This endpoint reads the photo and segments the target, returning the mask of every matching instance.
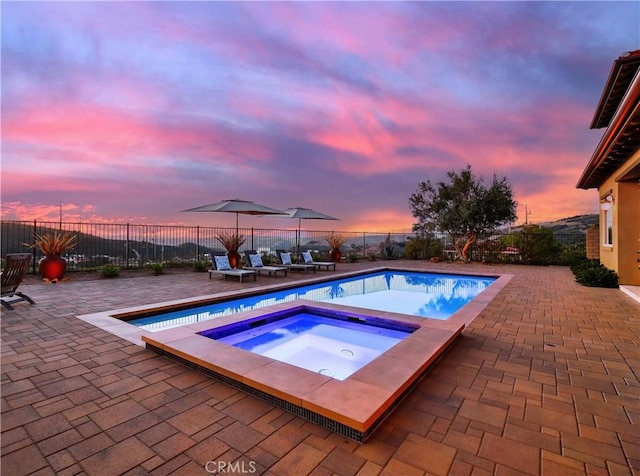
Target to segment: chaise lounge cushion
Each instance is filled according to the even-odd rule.
[[[249,256],[252,268],[253,267],[262,267],[264,266],[261,255],[255,254],[251,254]]]
[[[291,253],[287,253],[289,252],[285,253],[281,253],[281,260],[283,265],[290,265],[292,264],[291,257]]]
[[[230,262],[229,261],[228,256],[216,256],[214,257],[215,259],[216,269],[221,271],[224,270],[231,270]]]
[[[301,255],[305,264],[309,266],[313,265],[314,267],[321,268],[326,268],[328,271],[331,267],[335,270],[336,263],[332,261],[330,262],[319,262],[314,260],[310,251],[303,251]]]

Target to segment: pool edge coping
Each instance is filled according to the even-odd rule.
[[[362,271],[334,274],[330,278],[304,279],[282,285],[259,286],[243,293],[232,291],[85,315],[78,318],[138,345],[155,347],[154,342],[168,354],[184,360],[199,370],[214,374],[220,372],[229,379],[262,391],[276,399],[295,405],[299,401],[299,408],[311,412],[354,431],[355,437],[349,432],[338,432],[361,443],[366,439],[421,379],[462,333],[465,327],[479,315],[482,311],[502,290],[512,278],[513,274],[439,272],[426,269],[419,270],[401,267],[382,267]],[[413,339],[407,338],[383,354],[380,362],[373,361],[343,381],[336,380],[302,369],[297,369],[312,375],[311,379],[322,378],[304,398],[280,386],[275,386],[260,380],[260,367],[266,368],[268,373],[274,365],[293,366],[261,356],[253,355],[266,360],[249,372],[241,373],[219,366],[205,359],[190,356],[169,343],[191,338],[204,327],[213,328],[278,310],[298,307],[305,304],[311,307],[361,314],[420,325],[419,329],[412,334]],[[465,276],[494,277],[495,281],[461,309],[445,320],[441,320],[352,307],[336,304],[302,300],[278,304],[254,310],[155,332],[146,331],[116,317],[198,303],[213,302],[308,284],[373,273],[380,271],[402,271]],[[423,344],[420,339],[430,340],[426,336],[428,332],[435,332],[441,343],[432,343],[432,350],[420,359],[415,370],[410,370],[410,377],[398,382],[389,382],[390,376],[380,367],[382,360],[391,359],[415,363],[415,347]],[[345,395],[349,398],[360,398],[357,406],[344,405]],[[158,336],[162,333],[173,334],[167,342],[159,342]],[[379,384],[381,375],[386,379],[384,389]],[[362,397],[370,397],[366,406]],[[197,336],[210,342],[207,337]],[[251,352],[235,349],[246,354]],[[278,406],[278,401],[269,402]],[[412,351],[403,353],[413,347]]]
[[[75,316],[77,318],[137,345],[144,346],[143,336],[152,335],[156,332],[147,331],[129,323],[123,318],[156,311],[176,310],[219,302],[225,300],[251,296],[267,292],[278,291],[309,284],[324,282],[378,272],[393,271],[428,273],[444,275],[489,277],[496,278],[494,282],[463,307],[443,322],[457,323],[462,322],[467,326],[498,293],[503,289],[514,275],[506,273],[473,272],[446,271],[395,266],[385,266],[363,270],[332,274],[326,277],[304,277],[299,280],[254,287],[248,290],[235,290],[166,301]],[[396,316],[407,316],[402,314],[383,312],[387,318],[396,318]],[[358,308],[335,304],[342,309],[353,310]],[[422,317],[415,317],[420,320],[430,319]]]
[[[197,333],[270,313],[293,310],[300,308],[330,310],[346,307],[304,300],[298,300],[233,315],[183,326],[178,333],[173,332],[175,328],[156,332],[142,338],[153,350],[160,349],[161,353],[175,356],[190,363],[193,367],[217,374],[345,426],[362,435],[367,435],[381,423],[380,419],[397,405],[404,395],[425,373],[436,360],[450,347],[465,327],[461,322],[458,326],[444,325],[445,321],[421,318],[424,322],[413,333],[350,376],[341,381],[218,342]],[[403,319],[390,318],[386,312],[372,311],[365,315],[416,325],[415,316],[407,316]],[[273,375],[282,375],[283,371],[292,375],[291,379],[284,379],[274,382]]]

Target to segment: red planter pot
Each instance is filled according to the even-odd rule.
[[[227,252],[228,257],[231,268],[235,268],[234,269],[238,268],[240,262],[240,258],[241,258],[240,254],[235,252]]]
[[[47,255],[39,261],[39,271],[43,279],[51,280],[64,278],[63,277],[66,270],[67,263],[65,259],[60,256],[51,255]]]
[[[338,262],[341,260],[342,254],[340,250],[341,249],[332,249],[329,251],[329,255],[332,261],[337,263]]]

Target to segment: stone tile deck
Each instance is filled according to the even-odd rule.
[[[87,281],[73,280],[52,285],[26,284],[22,287],[38,304],[17,303],[13,311],[2,311],[2,362],[1,469],[3,475],[150,474],[206,475],[212,473],[287,475],[293,474],[382,475],[463,474],[637,474],[640,470],[640,304],[619,290],[587,288],[575,284],[568,268],[437,264],[406,261],[402,266],[456,271],[510,273],[515,277],[464,331],[462,337],[371,438],[363,446],[296,417],[78,319],[77,315],[264,285],[272,281],[300,279],[304,274],[291,273],[287,278],[260,277],[256,283],[213,280],[196,273]],[[350,270],[384,263],[340,264],[339,270]]]

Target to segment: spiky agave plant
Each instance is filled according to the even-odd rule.
[[[231,232],[222,232],[216,236],[216,238],[228,252],[232,252],[237,253],[239,249],[246,241],[244,235],[238,234]]]
[[[347,238],[346,235],[332,231],[323,237],[329,244],[330,248],[336,250],[340,248],[345,242]]]
[[[39,248],[45,256],[59,256],[68,250],[71,249],[77,245],[77,236],[67,233],[56,231],[52,233],[46,233],[40,234],[34,233],[34,244],[25,244],[31,248]]]

